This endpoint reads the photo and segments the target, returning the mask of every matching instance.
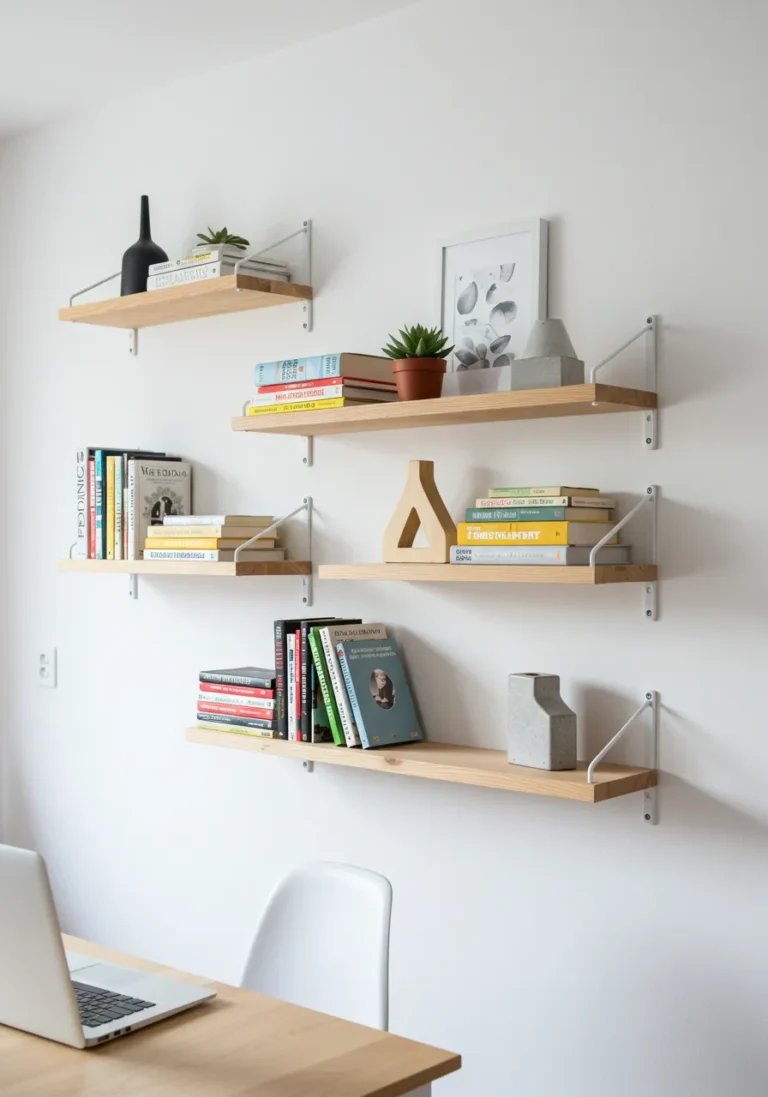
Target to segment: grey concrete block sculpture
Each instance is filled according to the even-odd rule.
[[[513,363],[511,389],[520,389],[554,387],[583,384],[585,376],[584,362],[578,359],[575,350],[562,320],[552,318],[535,321],[523,354]]]
[[[571,770],[577,767],[577,716],[560,697],[560,679],[558,675],[529,672],[510,674],[508,680],[508,763],[546,770]]]

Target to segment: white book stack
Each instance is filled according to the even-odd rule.
[[[150,266],[147,282],[147,291],[160,289],[234,274],[236,265],[248,253],[240,248],[221,245],[208,248],[204,250],[197,249],[191,254],[178,259],[164,261]],[[238,269],[239,273],[276,281],[290,281],[290,273],[286,264],[272,260],[256,258],[243,261]]]

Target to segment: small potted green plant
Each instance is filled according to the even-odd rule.
[[[410,328],[406,326],[399,331],[399,337],[390,336],[388,345],[383,348],[383,353],[393,359],[393,370],[400,400],[411,400],[437,398],[441,395],[443,379],[447,366],[447,358],[453,350],[453,346],[447,346],[447,338],[439,327],[429,329],[418,323]]]
[[[221,249],[223,253],[236,259],[241,258],[249,245],[249,241],[241,236],[229,233],[226,227],[216,231],[212,230],[209,225],[207,234],[198,233],[197,237],[200,242],[194,249],[196,254],[208,251],[215,247]]]

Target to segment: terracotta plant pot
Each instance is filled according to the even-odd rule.
[[[438,398],[441,396],[443,377],[447,368],[447,360],[424,358],[409,358],[392,361],[399,399],[403,401]]]

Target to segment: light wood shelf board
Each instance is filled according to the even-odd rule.
[[[186,730],[186,738],[189,742],[367,770],[564,799],[588,803],[596,803],[653,787],[657,782],[657,771],[643,768],[608,764],[597,767],[593,786],[586,783],[586,763],[580,763],[575,771],[551,772],[508,764],[504,751],[431,742],[370,750],[343,748],[328,744],[297,743],[221,731],[191,727]]]
[[[634,411],[644,411],[658,407],[656,393],[599,384],[586,384],[577,386],[447,397],[437,399],[376,404],[303,412],[234,417],[231,429],[239,431],[307,436],[315,436],[412,428]]]
[[[313,299],[312,287],[238,274],[156,290],[66,307],[59,310],[59,321],[65,321],[128,329],[136,329],[199,318],[288,304]]]
[[[119,574],[227,577],[278,576],[311,575],[312,565],[310,561],[293,560],[279,561],[249,561],[237,562],[145,560],[130,560],[108,561],[77,558],[59,560],[58,567],[59,571],[109,575]]]
[[[519,583],[536,583],[578,585],[598,585],[622,583],[651,582],[657,580],[657,567],[653,565],[633,565],[563,566],[486,565],[373,563],[369,564],[325,564],[318,567],[318,578],[323,579],[360,581],[377,580],[406,582]]]

